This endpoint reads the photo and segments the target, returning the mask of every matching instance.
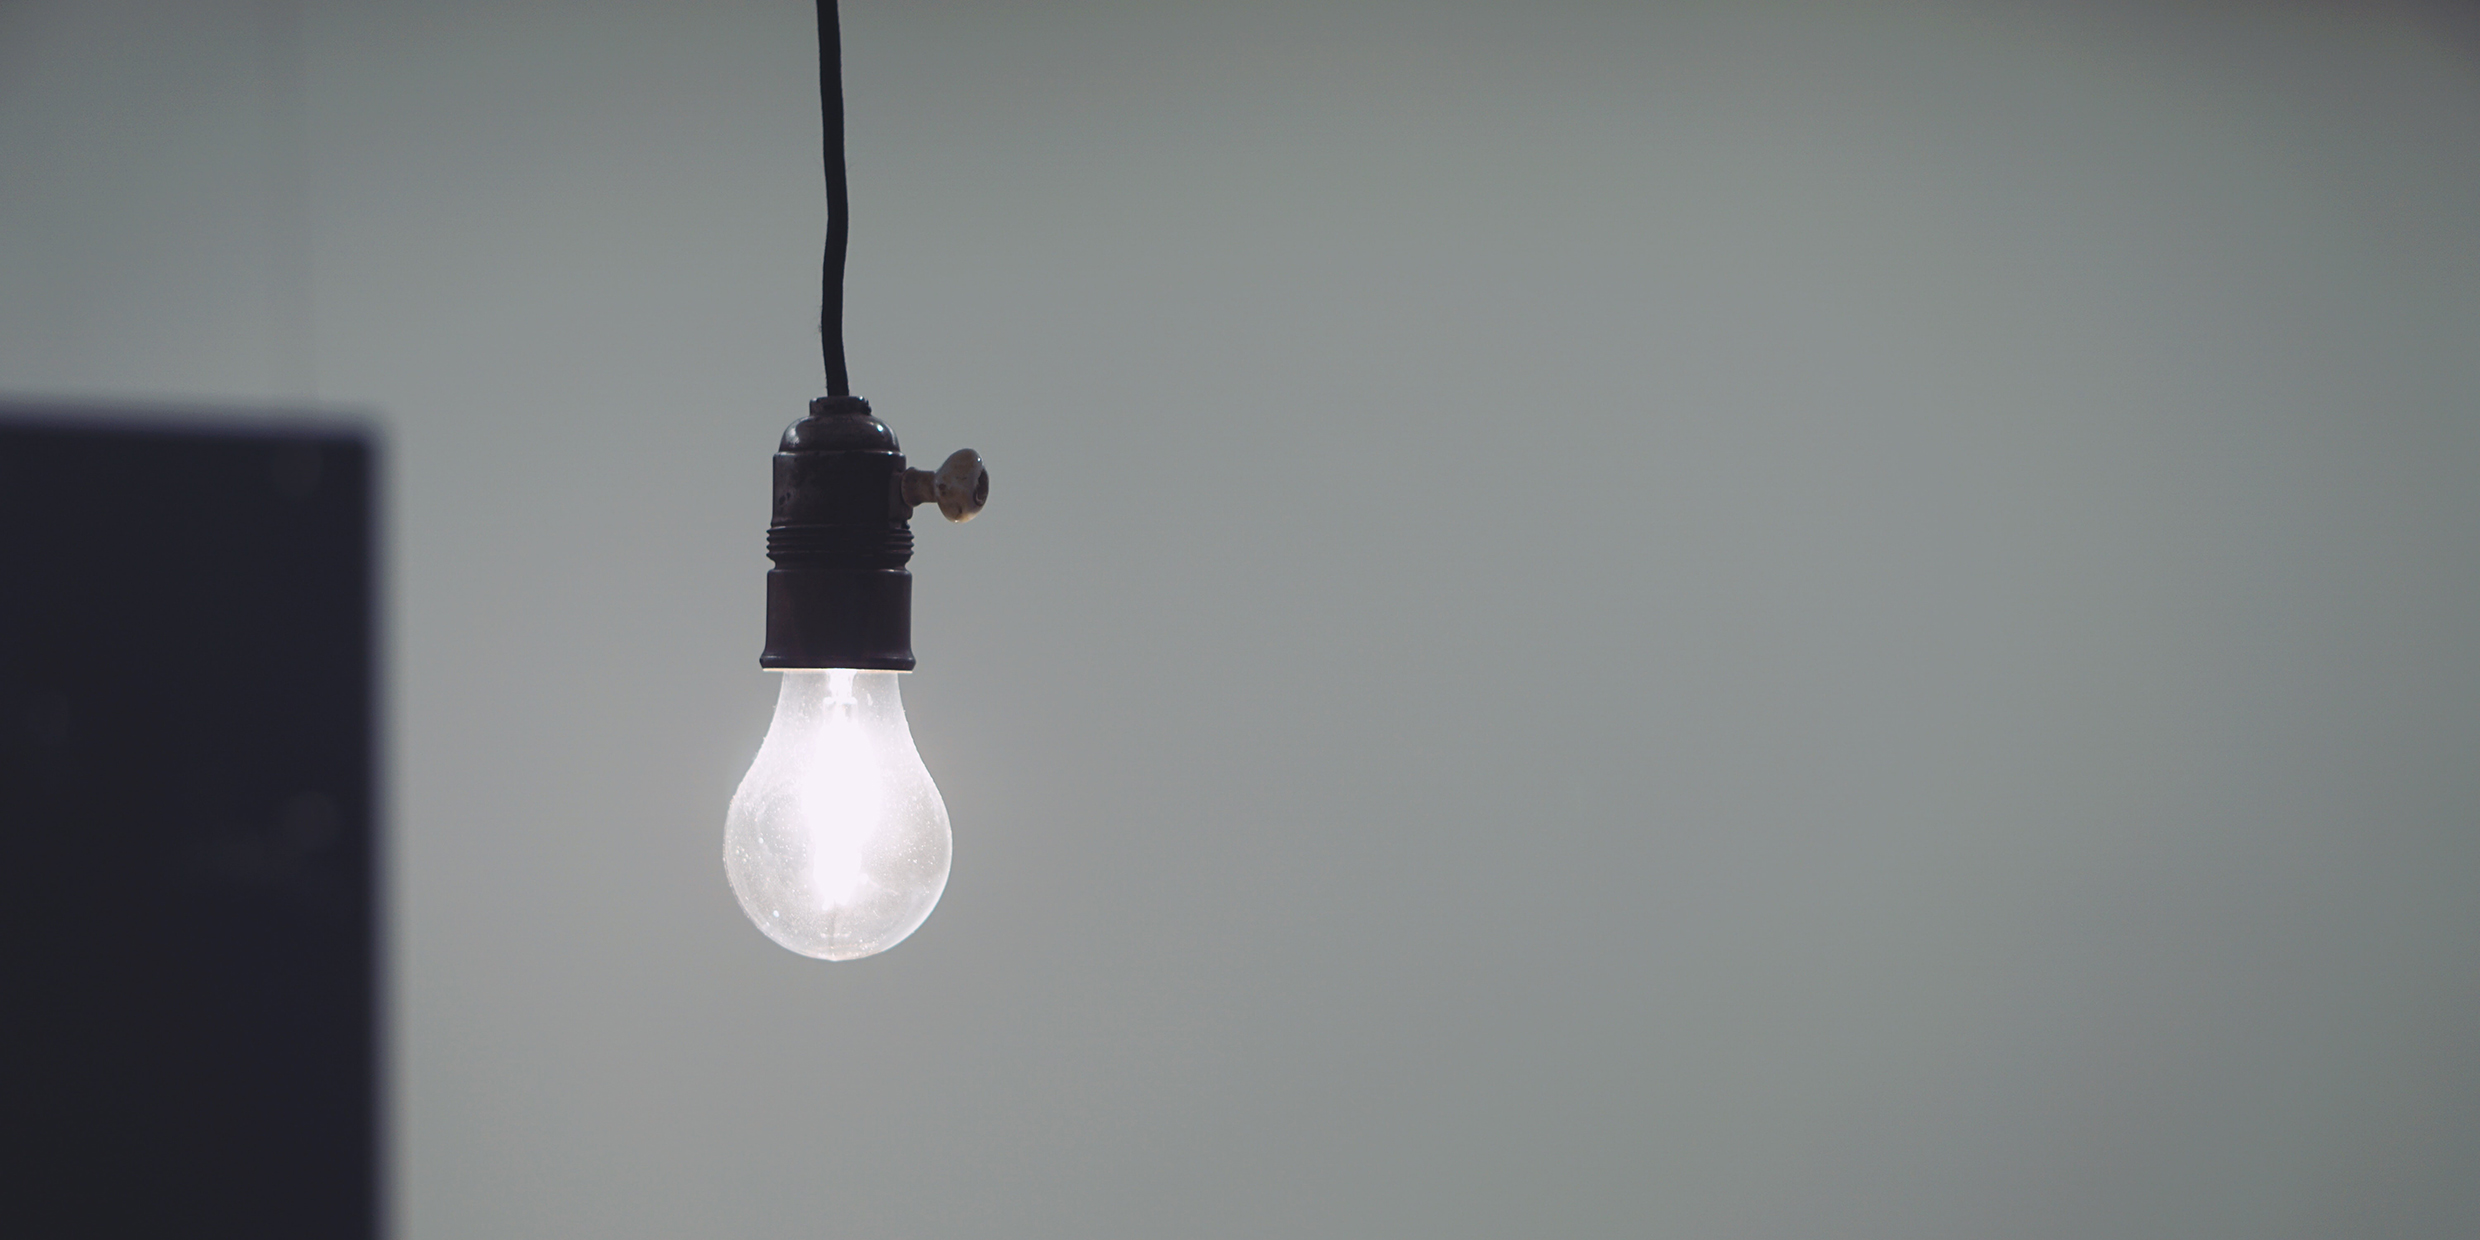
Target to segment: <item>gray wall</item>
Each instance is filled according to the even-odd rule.
[[[850,12],[854,378],[922,459],[980,447],[998,482],[981,521],[920,531],[914,723],[958,829],[954,881],[927,927],[888,956],[831,967],[780,951],[742,921],[719,866],[722,808],[766,727],[773,681],[755,668],[770,445],[818,387],[812,323],[819,209],[810,17],[801,4],[14,3],[0,4],[0,388],[15,394],[306,400],[375,410],[392,443],[395,1215],[401,1237],[942,1236],[2445,1237],[2480,1223],[2480,35],[2452,10],[2333,4],[857,3]]]

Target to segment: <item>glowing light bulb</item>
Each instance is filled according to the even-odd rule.
[[[726,870],[743,910],[774,941],[805,956],[847,961],[886,950],[909,936],[933,911],[949,876],[951,841],[948,812],[910,736],[895,672],[823,669],[784,671],[776,711],[759,754],[730,803],[725,840]]]

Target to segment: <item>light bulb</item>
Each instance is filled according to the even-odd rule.
[[[926,919],[942,894],[950,869],[951,835],[943,801],[915,747],[902,706],[896,671],[819,669],[784,671],[775,714],[759,753],[730,803],[725,838],[726,873],[744,911],[773,941],[804,956],[847,961],[883,951],[906,938]]]

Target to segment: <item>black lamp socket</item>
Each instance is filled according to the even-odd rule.
[[[916,664],[910,641],[911,576],[906,567],[914,547],[909,515],[915,503],[935,502],[951,520],[966,521],[986,503],[989,482],[978,455],[968,450],[953,454],[937,473],[908,469],[895,436],[860,397],[842,396],[812,400],[808,416],[787,428],[773,461],[773,510],[766,549],[775,566],[767,575],[767,634],[760,666],[776,670],[830,668],[910,671]]]

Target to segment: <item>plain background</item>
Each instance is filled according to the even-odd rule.
[[[993,506],[970,527],[920,526],[914,729],[957,823],[957,865],[941,909],[892,954],[833,967],[778,950],[743,921],[720,873],[721,814],[768,721],[773,681],[755,668],[772,441],[813,394],[818,185],[813,28],[806,4],[0,1],[0,387],[15,395],[323,404],[371,411],[390,441],[393,1208],[399,1237],[919,1236],[2450,1237],[2480,1230],[2480,29],[2459,9],[2335,3],[894,2],[849,6],[853,376],[923,464],[970,445],[993,463]]]

